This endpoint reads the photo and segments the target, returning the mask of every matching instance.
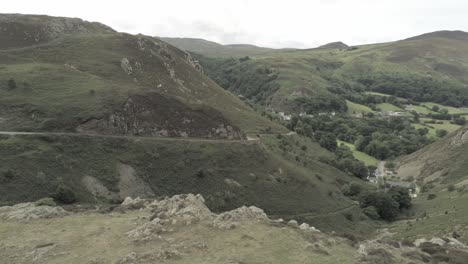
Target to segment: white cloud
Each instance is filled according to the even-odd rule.
[[[352,45],[396,40],[432,31],[447,29],[452,30],[458,29],[468,31],[468,2],[464,0],[292,0],[285,1],[249,0],[226,1],[214,0],[163,0],[124,0],[105,1],[91,0],[72,1],[46,0],[16,0],[3,3],[0,12],[9,13],[47,14],[49,15],[78,17],[88,20],[102,22],[120,31],[150,35],[177,37],[197,37],[224,43],[247,43],[272,47],[311,47],[339,40]]]

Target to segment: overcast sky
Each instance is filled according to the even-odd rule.
[[[191,37],[202,38],[225,44],[246,43],[275,48],[284,47],[309,48],[335,41],[342,41],[350,45],[392,41],[438,30],[461,30],[468,31],[468,0],[288,0],[284,1],[270,0],[118,0],[81,0],[77,1],[55,0],[13,0],[1,2],[0,13],[13,13],[44,14],[58,16],[78,17],[91,21],[97,21],[108,25],[119,31],[157,36],[176,37]]]

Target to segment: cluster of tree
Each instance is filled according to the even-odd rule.
[[[335,94],[329,93],[323,93],[313,97],[300,97],[295,99],[294,102],[296,106],[301,112],[305,112],[310,114],[322,112],[329,112],[333,111],[338,112],[347,112],[347,107],[345,99]]]
[[[287,127],[299,133],[314,139],[323,147],[331,151],[335,151],[337,147],[336,139],[355,144],[357,150],[364,152],[378,159],[385,159],[411,153],[432,142],[432,140],[426,137],[428,130],[416,130],[407,119],[399,117],[384,119],[375,117],[362,119],[355,119],[344,117],[336,116],[332,118],[328,116],[316,116],[312,117],[293,117]]]
[[[411,100],[405,101],[401,100],[394,96],[383,96],[370,94],[360,93],[354,93],[350,94],[346,94],[345,97],[349,100],[356,103],[362,104],[368,106],[373,109],[376,110],[378,104],[384,103],[388,103],[397,106],[401,108],[405,108],[404,107],[403,103],[411,104],[415,104]]]
[[[360,184],[352,183],[343,189],[344,194],[358,200],[364,212],[371,218],[376,220],[381,219],[388,221],[392,221],[396,219],[402,210],[409,209],[412,204],[411,198],[408,189],[403,187],[395,186],[385,190],[364,190]]]
[[[382,73],[378,74],[374,73],[369,75],[361,76],[356,80],[371,90],[393,95],[399,97],[407,98],[419,102],[434,102],[455,107],[468,106],[468,91],[459,83],[447,80],[441,80],[418,75],[390,74]]]
[[[226,59],[221,59],[209,58],[199,55],[195,55],[204,68],[207,75],[219,85],[237,95],[241,95],[255,103],[265,104],[267,98],[279,89],[279,85],[275,81],[278,76],[278,72],[270,68],[254,62],[248,57],[237,59],[232,58]]]

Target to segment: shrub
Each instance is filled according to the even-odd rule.
[[[56,206],[56,205],[55,201],[51,198],[47,197],[48,198],[44,198],[37,200],[34,204],[37,206]]]
[[[201,169],[197,171],[196,176],[199,178],[204,178],[206,175],[204,171],[204,170]]]
[[[9,169],[1,172],[0,182],[7,183],[14,179],[16,175],[14,171]]]
[[[17,88],[17,85],[15,80],[11,78],[11,79],[8,80],[8,87],[9,89],[13,89]]]
[[[449,185],[447,189],[448,189],[449,192],[452,192],[456,190],[456,189],[455,185],[451,184],[453,185]]]
[[[59,202],[65,204],[71,204],[75,202],[76,202],[76,196],[72,189],[69,187],[65,185],[62,184],[58,186],[53,196],[54,199]]]
[[[438,196],[435,194],[429,194],[427,198],[428,200],[432,200],[436,198]]]
[[[436,132],[436,136],[440,138],[445,137],[448,133],[446,130],[442,129],[437,129]]]
[[[362,186],[359,184],[353,182],[348,185],[345,186],[342,191],[344,195],[349,196],[358,196],[362,191]]]
[[[370,206],[363,209],[364,214],[365,214],[370,218],[374,220],[379,220],[380,218],[380,216],[377,210],[374,206]]]

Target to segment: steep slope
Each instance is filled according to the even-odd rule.
[[[259,205],[270,214],[290,218],[298,216],[325,230],[368,234],[369,226],[357,205],[340,193],[341,186],[356,180],[337,169],[320,162],[320,158],[333,155],[314,143],[307,143],[307,152],[302,150],[298,140],[291,137],[289,156],[304,156],[299,160],[282,157],[286,150],[277,151],[265,146],[260,139],[246,140],[246,135],[287,134],[287,129],[260,116],[241,100],[223,89],[206,76],[198,63],[188,54],[158,39],[140,35],[136,36],[110,31],[65,31],[39,44],[27,41],[0,50],[0,132],[7,131],[0,139],[0,203],[5,204],[35,200],[47,196],[75,198],[79,203],[115,202],[127,196],[161,196],[192,192],[204,194],[211,210],[221,211],[244,205]],[[40,17],[40,26],[33,23],[39,31],[56,22],[56,18]],[[18,16],[15,21],[17,28],[39,18],[35,16]],[[344,213],[355,215],[354,220],[346,220]],[[34,132],[29,134],[13,132]]]
[[[215,42],[209,41],[203,39],[185,38],[171,38],[161,37],[162,40],[183,50],[184,50],[210,57],[239,57],[252,56],[261,54],[273,51],[273,49],[261,47],[245,44],[241,44],[223,45]]]
[[[354,47],[347,49],[319,49],[272,52],[255,56],[248,60],[231,61],[200,58],[209,75],[226,89],[237,92],[254,89],[250,81],[250,75],[242,73],[244,68],[256,68],[270,82],[269,89],[253,93],[249,99],[258,99],[260,93],[265,95],[259,102],[270,105],[275,109],[290,112],[313,111],[313,106],[320,106],[320,111],[346,111],[346,102],[336,97],[345,97],[352,99],[364,91],[376,91],[421,102],[429,101],[457,107],[468,105],[468,47],[464,32],[436,32],[419,37],[395,42]]]
[[[400,159],[398,173],[399,177],[407,178],[411,176],[420,182],[429,183],[436,183],[436,187],[445,187],[451,184],[461,187],[468,185],[468,176],[467,172],[468,166],[468,128],[465,127],[453,133],[448,137],[440,140],[412,154]]]
[[[422,234],[426,236],[444,236],[455,237],[464,242],[468,242],[468,209],[466,205],[468,200],[468,128],[464,127],[445,138],[438,141],[410,155],[400,159],[396,176],[412,182],[418,187],[418,197],[413,202],[412,217],[407,221],[400,221],[391,226],[392,232],[398,233],[398,237],[415,238],[421,237]]]
[[[93,24],[73,19],[69,21],[65,19],[18,15],[15,19],[11,19],[11,15],[2,15],[1,27],[15,23],[13,29],[0,32],[1,38],[15,44],[18,40],[17,36],[8,32],[29,32],[29,25],[34,25],[32,35],[37,31],[49,33],[49,29],[57,30],[43,41],[56,38],[52,41],[44,42],[39,48],[28,39],[15,45],[18,49],[9,48],[0,50],[0,60],[2,64],[0,68],[2,121],[0,126],[1,130],[38,130],[97,131],[103,133],[208,137],[240,137],[240,131],[259,131],[268,127],[281,132],[282,128],[258,116],[240,100],[223,90],[204,75],[199,65],[187,54],[159,40],[149,37],[115,33],[103,25],[104,31],[88,30]],[[164,123],[166,118],[170,119],[170,124]]]

